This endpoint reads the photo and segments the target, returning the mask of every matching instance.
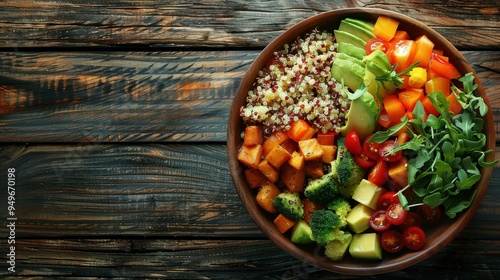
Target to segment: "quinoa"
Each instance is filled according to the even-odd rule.
[[[249,90],[246,100],[246,105],[240,109],[240,115],[247,124],[261,123],[270,131],[290,129],[292,123],[301,118],[323,132],[334,131],[339,132],[341,127],[345,124],[345,115],[349,108],[350,102],[340,83],[330,77],[331,66],[337,52],[334,35],[326,31],[319,31],[315,29],[289,44],[285,44],[282,50],[275,52],[271,60],[266,67],[260,70],[251,90]]]

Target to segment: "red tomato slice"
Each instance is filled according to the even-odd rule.
[[[377,38],[373,38],[367,41],[366,46],[366,54],[368,55],[372,53],[374,51],[378,49],[385,53],[389,48],[389,44],[381,39],[376,37]]]
[[[369,220],[370,227],[374,230],[380,232],[388,230],[392,225],[388,220],[386,216],[386,211],[384,210],[380,210],[375,212],[371,215],[371,216]]]
[[[363,147],[363,152],[367,157],[371,159],[376,160],[380,159],[379,153],[378,150],[380,146],[381,145],[375,142],[368,142],[371,136],[369,136],[364,140]]]
[[[362,167],[363,168],[369,168],[375,165],[376,162],[373,160],[369,158],[363,153],[359,155],[355,155],[354,157],[358,165]]]
[[[421,227],[423,223],[422,217],[418,213],[411,211],[408,214],[408,216],[404,222],[400,225],[399,224],[399,228],[403,231],[411,226],[416,226]]]
[[[394,253],[398,252],[402,250],[404,246],[402,235],[398,231],[394,230],[386,230],[381,236],[381,244],[384,250],[390,253]]]
[[[346,135],[345,142],[346,149],[351,153],[355,155],[359,155],[363,153],[363,148],[362,148],[360,139],[356,131],[357,130],[352,130]]]
[[[368,175],[368,181],[369,181],[374,184],[380,186],[384,185],[387,181],[389,176],[388,173],[388,166],[386,162],[382,160],[378,160],[377,162],[371,170]]]
[[[388,140],[383,143],[382,143],[380,148],[379,149],[379,155],[381,159],[387,162],[395,162],[401,159],[403,155],[403,151],[399,151],[392,154],[392,150],[397,147],[399,143],[393,140]]]
[[[411,226],[409,227],[403,231],[402,236],[404,246],[412,250],[418,250],[424,246],[426,240],[426,236],[424,231],[419,227],[415,226]]]
[[[427,205],[422,205],[418,207],[418,212],[422,214],[423,219],[426,223],[433,224],[439,222],[442,216],[442,211],[440,207],[436,207],[432,208]]]
[[[399,225],[403,223],[406,219],[408,215],[408,211],[404,209],[402,205],[398,202],[399,203],[390,204],[386,211],[387,215],[387,218],[391,224],[395,225]]]
[[[394,191],[389,191],[379,196],[377,203],[377,209],[380,210],[385,210],[391,205],[399,202],[399,198],[398,197]]]

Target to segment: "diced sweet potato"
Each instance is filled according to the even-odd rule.
[[[291,154],[295,151],[297,151],[298,147],[298,143],[292,139],[289,139],[280,145]]]
[[[291,154],[284,148],[280,145],[276,145],[267,155],[265,158],[270,164],[279,169],[284,164],[291,158]]]
[[[263,149],[262,145],[256,145],[248,147],[249,146],[242,145],[238,155],[238,160],[247,166],[254,169],[257,169],[260,162],[263,150]]]
[[[305,161],[316,160],[320,160],[324,152],[317,140],[316,138],[310,138],[312,139],[302,140],[298,142],[300,152],[301,152],[304,157]]]
[[[264,140],[263,139],[262,128],[259,126],[254,126],[256,125],[252,126],[247,126],[245,129],[244,138],[244,142],[243,143],[245,146],[262,145]]]
[[[278,212],[274,205],[273,206],[273,202],[276,196],[280,194],[281,192],[277,186],[271,182],[269,182],[263,185],[262,185],[258,192],[256,196],[256,200],[257,202],[260,206],[262,208],[266,211],[270,213],[276,213]]]
[[[324,174],[323,163],[319,161],[307,161],[306,160],[304,169],[306,176],[316,179],[322,177]]]
[[[305,174],[304,170],[298,170],[288,164],[285,164],[282,168],[281,170],[280,177],[282,181],[287,187],[290,191],[295,192],[303,192],[304,188],[305,180]]]
[[[283,144],[285,141],[289,139],[287,132],[283,131],[275,131],[266,139],[262,145],[263,145],[263,154],[266,155],[272,150],[275,146]]]
[[[278,181],[279,177],[279,169],[278,169],[271,165],[268,161],[264,159],[264,160],[261,161],[258,166],[258,170],[270,181],[274,183]]]
[[[396,162],[389,165],[389,169],[388,171],[389,177],[401,187],[404,187],[408,185],[408,161],[406,157],[403,157],[402,159]]]
[[[279,214],[275,219],[273,222],[280,233],[284,233],[291,229],[295,224],[296,223],[295,221],[288,218],[281,214]]]
[[[250,188],[254,189],[259,187],[263,185],[268,182],[268,178],[266,178],[262,172],[256,169],[248,168],[244,171],[245,178]]]
[[[303,155],[296,151],[294,151],[291,156],[292,156],[288,162],[288,164],[298,170],[303,170],[305,165],[305,161]]]
[[[324,153],[323,154],[321,158],[321,161],[324,163],[331,163],[335,158],[336,153],[337,149],[337,146],[331,145],[321,145],[321,149],[322,148]]]
[[[304,222],[305,220],[308,224],[310,222],[310,218],[313,212],[320,209],[323,209],[323,206],[307,199],[306,198],[303,202],[304,208]]]

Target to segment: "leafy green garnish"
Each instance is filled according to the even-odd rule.
[[[453,218],[459,213],[470,206],[477,192],[473,187],[481,178],[479,167],[490,168],[496,165],[499,161],[485,162],[485,156],[492,150],[482,151],[486,144],[486,136],[483,132],[484,122],[481,117],[487,114],[488,107],[482,98],[473,94],[476,87],[472,72],[459,79],[463,84],[463,91],[452,85],[452,94],[455,94],[464,110],[461,114],[453,115],[448,111],[449,103],[442,92],[431,93],[427,96],[439,113],[439,116],[429,115],[425,120],[425,112],[422,104],[419,101],[412,112],[414,119],[408,120],[405,115],[400,124],[385,131],[379,131],[368,140],[382,143],[401,129],[406,126],[412,139],[396,148],[410,154],[408,164],[408,186],[397,194],[404,208],[409,208],[407,200],[403,194],[403,190],[411,187],[422,203],[429,205],[430,207],[443,206],[448,217]],[[480,117],[476,117],[478,112]]]

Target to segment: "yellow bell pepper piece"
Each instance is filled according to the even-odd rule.
[[[409,72],[410,76],[408,81],[408,85],[413,88],[422,88],[427,80],[427,70],[421,67],[415,67]]]

